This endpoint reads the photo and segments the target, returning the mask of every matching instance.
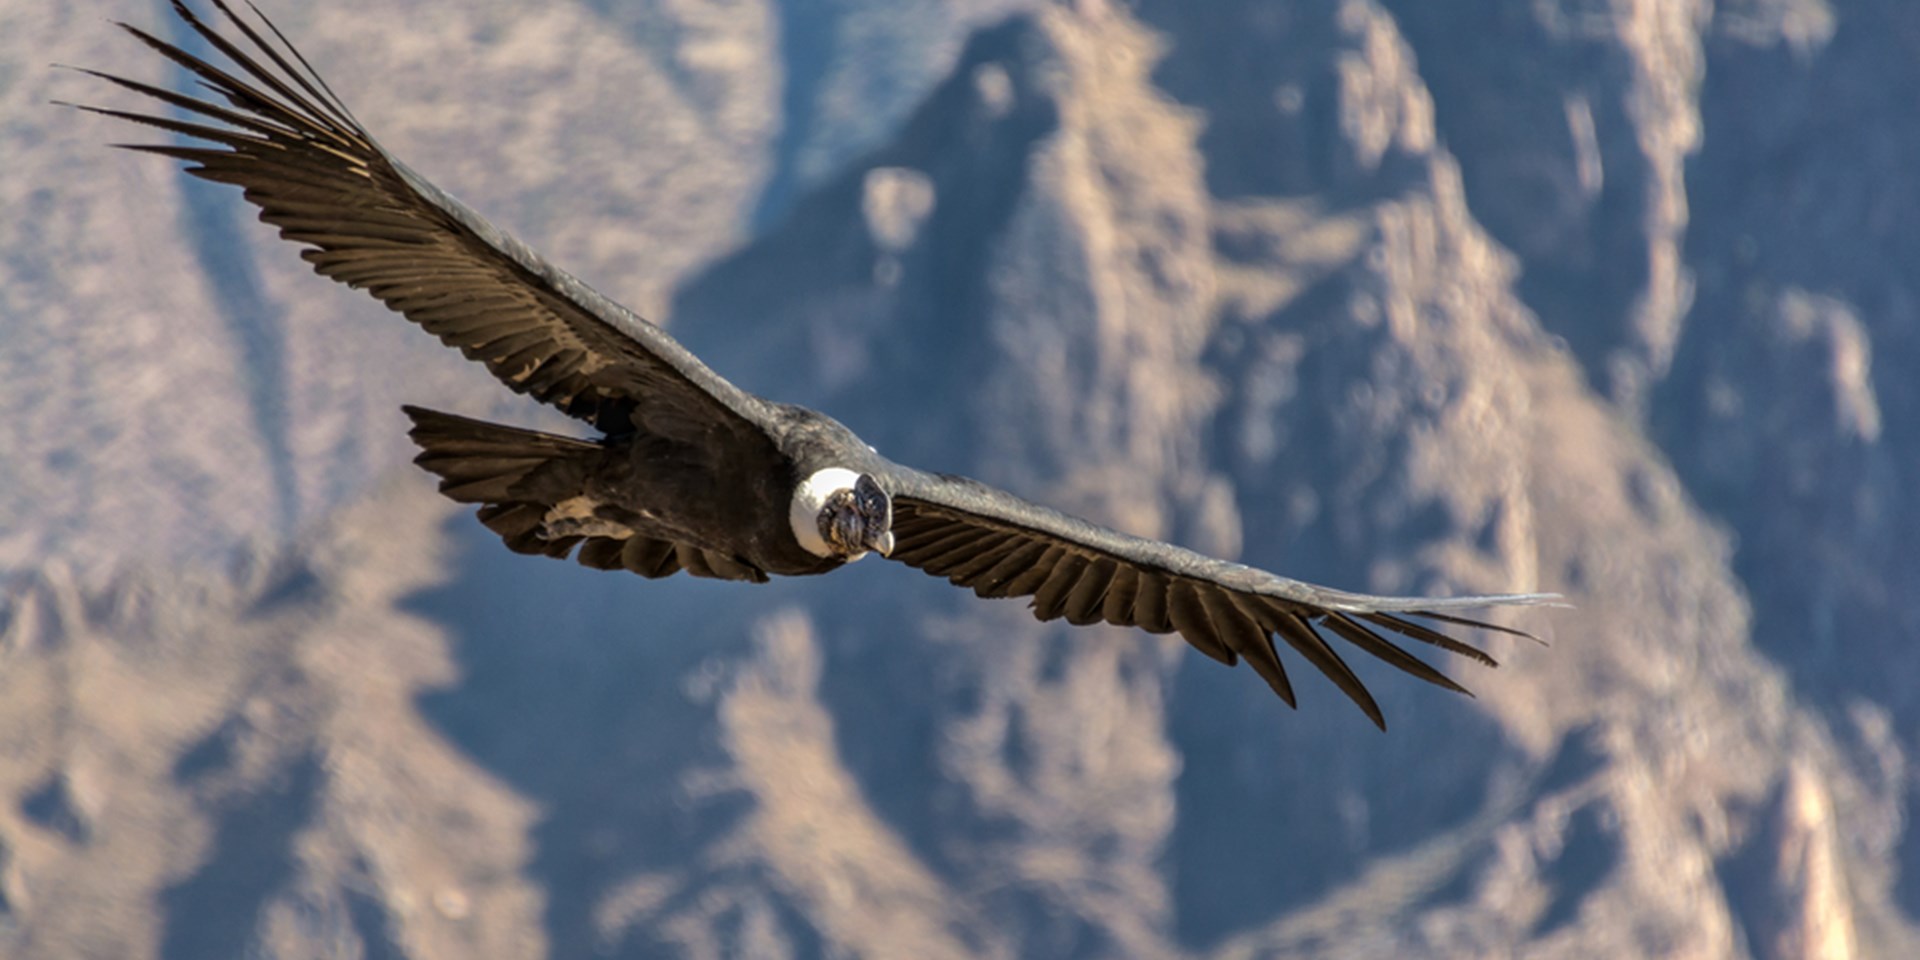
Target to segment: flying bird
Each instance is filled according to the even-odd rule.
[[[1466,689],[1395,642],[1413,640],[1492,666],[1491,656],[1441,631],[1451,627],[1526,633],[1461,615],[1492,604],[1541,604],[1554,595],[1516,594],[1435,599],[1370,596],[1324,588],[1096,525],[966,478],[926,472],[890,461],[830,416],[752,395],[717,374],[660,328],[587,287],[429,182],[380,146],[280,31],[256,9],[257,27],[214,0],[236,33],[224,35],[176,0],[175,13],[231,65],[225,68],[124,22],[119,27],[193,75],[205,93],[188,94],[93,70],[82,71],[175,108],[168,114],[81,107],[178,135],[173,143],[119,145],[184,161],[195,177],[236,185],[318,273],[365,291],[490,371],[503,384],[590,424],[600,436],[582,440],[407,406],[420,465],[438,476],[444,496],[479,507],[477,518],[511,549],[659,579],[675,573],[742,581],[826,573],[872,553],[944,578],[985,598],[1027,598],[1036,617],[1177,633],[1202,653],[1230,666],[1244,658],[1287,704],[1297,703],[1275,638],[1326,675],[1383,730],[1382,711],[1331,641],[1342,641],[1424,681],[1466,694]]]

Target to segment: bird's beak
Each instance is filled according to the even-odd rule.
[[[871,542],[870,546],[884,557],[889,557],[895,546],[895,537],[889,530],[879,538]]]

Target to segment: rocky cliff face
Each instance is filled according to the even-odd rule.
[[[274,14],[392,149],[605,291],[649,313],[749,390],[824,408],[898,460],[973,475],[1102,521],[1321,582],[1390,593],[1560,589],[1578,608],[1520,615],[1551,647],[1490,638],[1500,671],[1446,664],[1478,697],[1467,701],[1357,663],[1389,715],[1385,736],[1315,679],[1292,714],[1252,677],[1135,631],[1063,628],[876,561],[807,583],[646,582],[510,555],[409,468],[395,404],[404,400],[552,425],[396,319],[308,275],[231,197],[98,145],[126,133],[40,103],[91,91],[38,63],[118,64],[125,51],[91,15],[19,10],[0,57],[7,219],[0,227],[3,631],[0,636],[0,956],[235,956],[1906,956],[1920,949],[1920,843],[1912,839],[1916,566],[1907,556],[1910,390],[1897,373],[1913,339],[1905,162],[1920,124],[1900,96],[1915,20],[1903,4],[1254,2],[1103,4],[775,2],[435,6],[422,0],[396,15],[352,2]]]

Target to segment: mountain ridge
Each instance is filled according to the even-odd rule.
[[[1818,126],[1815,89],[1851,90],[1894,63],[1870,28],[1905,23],[1897,6],[1615,3],[1584,19],[1488,0],[1454,23],[1402,2],[1053,4],[914,7],[883,23],[863,1],[441,9],[423,0],[397,21],[358,1],[274,14],[389,146],[541,250],[652,317],[746,389],[823,408],[901,461],[969,474],[1125,529],[1341,587],[1403,594],[1563,589],[1576,608],[1504,615],[1551,646],[1485,637],[1501,668],[1440,663],[1477,695],[1468,701],[1356,662],[1390,717],[1380,736],[1324,682],[1303,676],[1294,713],[1253,678],[1136,631],[1061,628],[882,562],[758,588],[613,576],[508,554],[404,464],[401,399],[553,426],[397,319],[312,277],[262,229],[208,248],[208,228],[174,186],[178,173],[104,150],[122,131],[35,106],[74,81],[26,69],[36,58],[114,64],[104,29],[43,9],[0,44],[0,149],[26,160],[0,187],[19,217],[0,227],[0,394],[12,482],[0,496],[0,730],[0,956],[893,955],[905,944],[941,956],[1901,956],[1916,949],[1910,723],[1897,543],[1911,409],[1895,370],[1906,346],[1897,236],[1798,266],[1784,250],[1832,248],[1902,190],[1836,188],[1845,155],[1816,149],[1805,181],[1738,157],[1752,143],[1789,151]],[[232,307],[231,266],[251,264],[283,335],[291,523]],[[1885,98],[1861,99],[1844,129],[1883,181],[1914,129]],[[862,63],[858,38],[878,32],[930,59]],[[1789,111],[1771,120],[1736,88],[1762,73]],[[804,15],[822,17],[814,39],[778,36]]]

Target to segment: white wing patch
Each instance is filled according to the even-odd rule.
[[[827,499],[838,491],[853,489],[860,474],[850,469],[834,467],[818,471],[799,484],[792,497],[789,516],[791,529],[798,543],[810,553],[823,558],[832,557],[837,555],[821,534],[819,528],[819,515]]]
[[[541,535],[550,540],[568,536],[603,537],[622,540],[634,537],[635,531],[626,525],[599,517],[597,513],[598,503],[585,495],[574,497],[556,504],[549,508],[543,520]]]

